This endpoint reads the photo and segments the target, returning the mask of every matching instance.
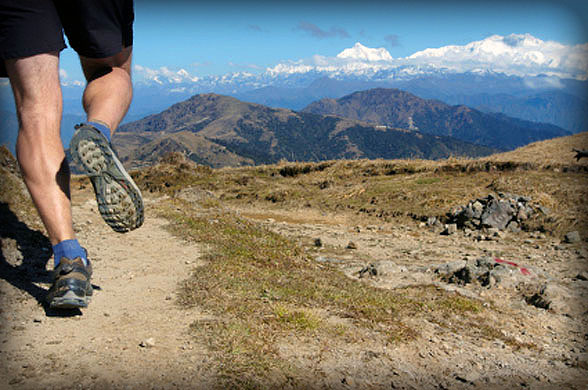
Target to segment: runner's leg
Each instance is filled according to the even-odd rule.
[[[117,54],[107,58],[99,59],[80,56],[81,65],[88,83],[83,96],[83,104],[89,122],[104,123],[113,133],[126,114],[132,99],[131,65],[132,57],[132,46],[128,46]]]
[[[16,148],[17,156],[25,183],[37,208],[48,233],[50,240],[53,246],[64,240],[75,238],[72,221],[69,183],[70,175],[60,136],[60,125],[62,110],[62,97],[58,74],[59,52],[52,52],[19,59],[5,60],[6,66],[13,90],[19,123],[19,131]]]

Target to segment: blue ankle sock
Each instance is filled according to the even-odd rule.
[[[95,122],[86,122],[87,124],[92,126],[99,130],[107,139],[110,144],[111,141],[111,134],[110,136],[111,131],[107,126],[101,123]]]
[[[62,241],[53,247],[54,257],[54,267],[58,266],[61,258],[65,257],[72,260],[78,257],[81,257],[87,266],[87,258],[86,251],[80,245],[76,238]]]

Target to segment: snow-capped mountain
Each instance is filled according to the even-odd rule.
[[[389,61],[393,60],[392,56],[389,53],[385,48],[369,48],[362,45],[362,44],[358,42],[351,48],[346,49],[337,55],[337,58],[346,59],[368,61],[372,62],[377,61]]]
[[[369,48],[358,42],[353,47],[344,49],[334,57],[330,57],[316,54],[310,58],[286,61],[269,68],[261,73],[240,72],[221,76],[195,77],[184,69],[173,71],[165,67],[158,69],[149,69],[139,65],[135,65],[135,73],[139,79],[147,83],[194,84],[202,87],[231,86],[238,89],[249,88],[258,88],[271,85],[301,85],[300,81],[305,75],[326,76],[333,78],[351,78],[375,81],[391,81],[411,79],[428,75],[471,72],[479,74],[494,73],[527,78],[541,76],[563,79],[588,80],[588,44],[576,45],[567,45],[553,41],[544,41],[529,34],[512,34],[507,36],[493,35],[482,40],[469,43],[465,45],[451,45],[438,48],[429,48],[402,58],[393,58],[385,48]]]
[[[529,34],[512,34],[507,36],[495,35],[463,45],[452,45],[422,50],[402,58],[393,58],[385,48],[369,48],[358,42],[352,47],[344,49],[334,56],[315,55],[306,59],[284,61],[257,73],[241,72],[212,76],[196,77],[184,69],[172,70],[167,67],[151,69],[136,64],[134,72],[136,90],[134,106],[153,111],[199,93],[211,92],[233,96],[243,100],[278,107],[301,109],[315,100],[327,97],[337,98],[356,91],[378,87],[403,89],[424,98],[433,98],[467,105],[472,101],[498,101],[479,96],[506,95],[531,101],[529,97],[548,92],[552,93],[545,103],[548,107],[552,100],[560,102],[576,99],[571,107],[555,103],[554,110],[562,113],[536,117],[537,107],[521,112],[520,117],[529,120],[547,121],[574,131],[583,131],[585,121],[580,118],[586,105],[586,94],[588,82],[588,44],[568,45],[552,41],[544,41]],[[480,109],[518,115],[502,105],[484,105]],[[552,92],[566,94],[556,98]]]

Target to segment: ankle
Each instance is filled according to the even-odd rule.
[[[111,142],[111,130],[109,126],[106,123],[99,120],[94,119],[86,122],[86,124],[92,126],[98,130],[107,138],[108,142]]]
[[[88,262],[86,250],[82,247],[76,239],[70,239],[68,240],[64,240],[53,246],[54,258],[54,267],[57,267],[63,257],[73,260],[79,257],[81,258],[86,266]]]

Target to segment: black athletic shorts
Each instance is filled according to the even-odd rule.
[[[63,50],[66,46],[63,35],[64,31],[72,48],[81,56],[92,58],[106,58],[116,54],[133,43],[133,25],[134,17],[133,0],[0,0],[0,77],[7,77],[4,59],[21,58],[43,53]]]

